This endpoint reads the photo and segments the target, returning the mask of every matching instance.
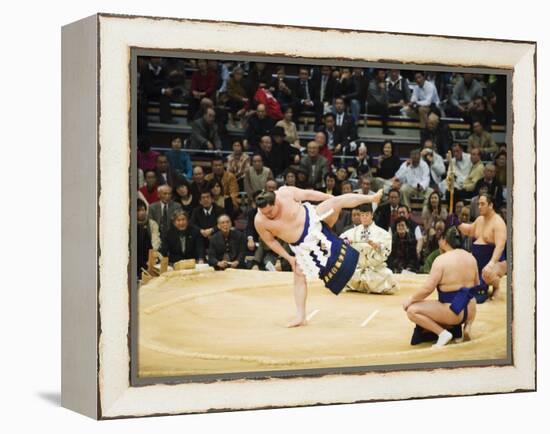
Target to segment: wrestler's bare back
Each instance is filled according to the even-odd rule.
[[[266,230],[276,237],[288,243],[294,243],[299,239],[302,233],[305,221],[305,210],[301,203],[295,199],[294,195],[291,189],[281,187],[275,193],[276,197],[275,202],[277,214],[269,218],[258,212],[255,218],[255,226],[260,227]]]
[[[479,284],[479,279],[476,258],[470,253],[461,249],[455,249],[444,253],[436,258],[432,266],[432,270],[434,273],[434,278],[440,281],[435,285],[439,285],[439,289],[444,292],[454,291],[463,287],[472,287]]]

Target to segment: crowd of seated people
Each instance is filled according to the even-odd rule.
[[[166,102],[179,98],[189,103],[190,136],[175,135],[163,146],[153,145],[145,124],[138,127],[138,241],[139,271],[147,259],[147,250],[152,248],[167,256],[170,263],[192,258],[221,270],[229,268],[250,268],[266,270],[288,270],[288,264],[269,251],[259,238],[253,226],[255,212],[254,197],[261,190],[275,190],[284,185],[315,189],[334,195],[355,192],[370,194],[381,188],[385,191],[385,201],[373,209],[375,224],[391,234],[393,247],[387,263],[393,271],[427,272],[438,253],[438,239],[452,221],[473,221],[479,212],[476,204],[480,193],[487,191],[494,196],[497,210],[506,210],[506,147],[497,145],[490,132],[495,104],[487,104],[486,97],[492,92],[489,81],[480,84],[484,76],[456,75],[376,69],[317,67],[300,67],[292,78],[283,65],[273,70],[269,64],[202,61],[193,62],[143,57],[140,63],[140,104],[152,99],[159,100],[162,121],[172,119],[166,112]],[[389,115],[417,116],[420,122],[418,148],[413,149],[407,158],[401,159],[393,142],[389,139],[375,152],[372,145],[359,142],[357,133],[358,123],[364,113],[376,113],[381,117],[383,132],[391,135],[387,122]],[[442,118],[444,110],[468,120],[472,127],[467,143],[456,142]],[[316,131],[312,140],[302,144],[296,126],[304,112],[315,118]],[[344,210],[333,229],[339,234],[361,223],[351,210]],[[226,126],[240,123],[244,131],[242,139],[228,139]],[[195,161],[189,148],[214,151],[208,161]],[[193,68],[190,88],[186,87],[182,66]],[[451,176],[455,209],[449,211]],[[229,148],[233,152],[224,154],[218,151]],[[440,98],[439,90],[449,91]],[[465,249],[472,241],[464,239]]]

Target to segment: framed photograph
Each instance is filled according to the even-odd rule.
[[[62,405],[97,419],[530,391],[536,389],[535,316],[536,42],[466,38],[99,14],[65,26],[62,34],[63,82]]]

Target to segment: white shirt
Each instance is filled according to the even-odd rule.
[[[455,187],[462,190],[464,181],[471,171],[472,165],[469,153],[463,152],[462,155],[462,159],[458,161],[453,156],[452,161],[454,165],[455,175],[456,176],[455,183]]]
[[[433,103],[439,105],[440,101],[438,95],[437,90],[435,86],[431,81],[425,80],[424,85],[421,87],[417,85],[413,87],[413,92],[411,98],[411,103],[415,103],[420,106],[429,106]]]
[[[419,183],[424,190],[429,186],[430,176],[430,168],[426,162],[421,159],[418,166],[414,167],[411,162],[408,166],[406,161],[401,165],[395,176],[403,183],[411,186],[415,188]]]

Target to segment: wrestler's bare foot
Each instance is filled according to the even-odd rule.
[[[464,325],[463,334],[463,342],[466,342],[471,341],[471,333],[472,323],[467,323]]]
[[[379,189],[375,194],[372,201],[377,204],[382,200],[383,194],[383,189]]]
[[[289,323],[288,323],[286,327],[291,328],[295,327],[304,326],[307,324],[307,321],[305,317],[296,317],[294,320]]]

